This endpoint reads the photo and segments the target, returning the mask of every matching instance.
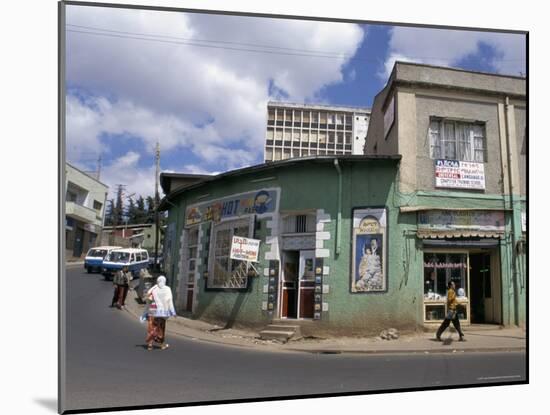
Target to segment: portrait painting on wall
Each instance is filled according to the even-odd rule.
[[[370,209],[354,209],[353,214],[353,222],[352,239],[353,243],[352,256],[351,292],[356,293],[381,292],[386,291],[387,287],[386,276],[386,272],[387,266],[385,262],[386,246],[386,210],[382,208]]]

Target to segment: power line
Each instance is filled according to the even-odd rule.
[[[68,26],[93,30],[93,31],[106,32],[140,36],[164,38],[190,42],[198,42],[213,43],[237,45],[280,50],[284,50],[298,52],[314,53],[315,54],[334,55],[338,57],[345,56],[354,56],[340,52],[335,52],[316,50],[300,49],[277,46],[261,44],[239,42],[231,41],[184,38],[174,36],[154,34],[150,34],[135,32],[121,31],[81,25],[67,24]]]
[[[111,37],[150,41],[162,43],[209,48],[258,53],[275,54],[294,56],[316,57],[338,59],[349,59],[354,58],[360,61],[373,62],[373,60],[359,57],[341,52],[337,52],[291,48],[269,45],[218,40],[194,39],[182,38],[174,36],[123,31],[81,25],[67,24],[67,26],[88,29],[82,30],[67,29],[68,32]],[[427,60],[443,62],[449,62],[456,61],[456,58],[447,58],[423,56],[413,56],[407,55],[407,59]],[[238,45],[257,48],[255,49],[220,46],[215,44]],[[511,59],[498,59],[503,62],[514,61],[524,61],[525,59],[519,58]],[[262,50],[262,48],[273,49],[275,50]],[[175,39],[173,40],[162,40],[164,39]],[[211,45],[202,43],[213,43]],[[276,50],[289,52],[279,52]]]
[[[345,59],[347,56],[322,55],[320,54],[308,54],[298,53],[282,52],[254,49],[237,48],[202,44],[189,42],[164,40],[158,39],[125,35],[120,35],[109,33],[73,30],[69,29],[66,31],[68,32],[110,37],[140,40],[170,44],[174,44],[207,48],[227,50],[269,54],[293,56],[315,57],[337,59]]]

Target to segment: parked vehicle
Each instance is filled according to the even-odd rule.
[[[89,249],[86,255],[84,263],[84,267],[89,274],[94,271],[101,272],[103,262],[105,258],[112,250],[122,248],[119,246],[100,246]]]
[[[102,266],[102,272],[106,280],[111,279],[116,272],[126,266],[127,266],[129,271],[133,273],[135,278],[139,276],[139,271],[144,268],[148,268],[149,264],[149,256],[147,250],[136,248],[123,248],[121,249],[112,250],[104,260]]]

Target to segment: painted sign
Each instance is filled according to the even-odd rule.
[[[387,251],[386,236],[386,210],[383,208],[375,209],[354,209],[353,214],[353,232],[352,236],[353,240],[352,259],[351,292],[355,293],[364,292],[378,292],[386,290],[386,272],[385,255]]]
[[[478,163],[453,160],[449,160],[437,159],[435,162],[435,187],[444,188],[475,189],[484,190],[485,188],[484,163]]]
[[[467,211],[445,210],[430,210],[428,211],[418,212],[418,229],[439,230],[478,230],[504,232],[505,228],[505,217],[503,211],[493,211],[475,210]]]
[[[232,259],[251,262],[258,262],[258,256],[260,244],[260,240],[253,239],[236,236],[233,236],[232,241],[230,254],[230,258]]]
[[[235,217],[250,214],[262,215],[262,214],[274,212],[276,209],[278,194],[278,189],[266,189],[262,190],[229,196],[224,198],[191,206],[186,209],[185,221],[185,225],[189,226],[208,221],[218,222],[223,219]]]

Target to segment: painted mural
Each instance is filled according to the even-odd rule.
[[[380,292],[386,291],[386,273],[387,265],[385,264],[386,252],[386,210],[382,208],[376,209],[354,209],[353,214],[353,232],[352,236],[353,240],[352,261],[351,292],[357,293]]]

